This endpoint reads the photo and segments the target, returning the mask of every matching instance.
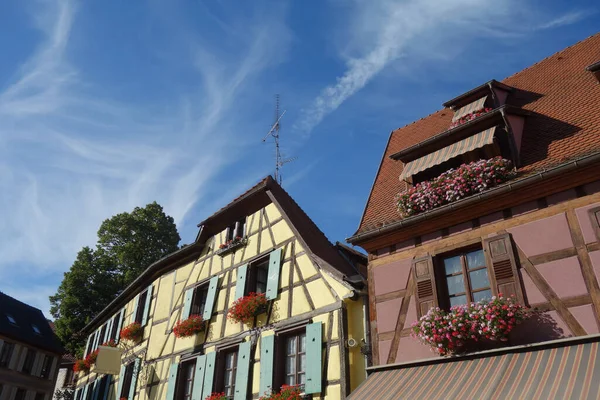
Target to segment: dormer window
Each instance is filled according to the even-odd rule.
[[[11,324],[16,326],[17,325],[16,321],[12,315],[10,314],[6,314],[6,316],[8,320]]]
[[[41,335],[41,331],[39,329],[37,325],[33,324],[31,325],[33,330],[35,334],[40,335]]]
[[[227,242],[232,241],[237,238],[243,238],[245,233],[245,228],[246,218],[244,217],[228,227],[227,229],[226,236],[226,240]]]
[[[586,70],[591,72],[600,84],[600,61],[597,62],[586,67]]]

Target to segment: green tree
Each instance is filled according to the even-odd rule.
[[[80,355],[83,351],[86,339],[79,333],[87,323],[104,308],[128,285],[152,263],[178,249],[179,236],[173,218],[165,214],[161,206],[155,202],[143,208],[136,207],[131,213],[122,213],[104,221],[98,232],[98,242],[95,250],[85,246],[79,253],[69,271],[64,273],[64,277],[55,295],[50,296],[51,312],[55,319],[56,333],[70,353]]]

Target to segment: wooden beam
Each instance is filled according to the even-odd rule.
[[[569,210],[566,215],[572,239],[577,251],[577,254],[583,276],[587,289],[591,296],[594,314],[596,321],[597,327],[600,328],[600,288],[589,254],[585,245],[585,241],[583,235],[577,216],[574,210]]]
[[[527,272],[533,282],[541,292],[549,301],[570,330],[576,336],[581,336],[586,335],[585,330],[568,309],[536,268],[529,260],[519,246],[515,243],[521,265]]]
[[[373,365],[379,365],[379,351],[378,349],[379,339],[377,331],[377,318],[376,305],[374,301],[369,301],[369,325],[371,341],[370,345]],[[368,297],[371,299],[375,299],[374,286],[374,274],[372,268],[368,268],[368,287],[367,285],[368,293]]]
[[[413,294],[414,290],[415,283],[414,282],[413,273],[410,273],[406,291],[407,295],[403,298],[397,321],[395,332],[391,345],[390,350],[387,361],[388,364],[394,363],[398,349],[400,340],[400,335],[405,323],[411,298]]]
[[[538,265],[570,257],[576,256],[577,252],[576,248],[572,248],[564,249],[551,252],[529,257],[530,262],[534,265]]]
[[[380,303],[386,301],[404,297],[407,293],[407,289],[401,289],[403,290],[399,290],[387,293],[382,295],[376,296],[375,301],[376,303]]]
[[[591,296],[588,294],[583,295],[575,296],[561,299],[567,308],[580,306],[585,305],[592,304]],[[550,302],[541,303],[533,304],[531,307],[539,311],[551,311],[555,309]]]

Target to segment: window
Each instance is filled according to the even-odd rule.
[[[115,340],[117,339],[119,334],[118,330],[120,325],[119,322],[120,318],[122,318],[122,312],[119,312],[113,319],[111,332],[109,338],[109,340]]]
[[[492,297],[492,292],[483,250],[481,248],[464,252],[441,258],[441,266],[443,269],[444,285],[442,285],[448,300],[447,306],[451,307],[453,306],[475,302]]]
[[[600,241],[600,207],[596,207],[589,210],[589,214],[594,232],[598,241]]]
[[[269,260],[268,258],[250,267],[248,284],[246,286],[246,295],[251,292],[260,293],[266,293],[267,287],[269,264]]]
[[[26,391],[25,389],[20,388],[18,389],[17,390],[14,399],[15,400],[23,400],[25,399]]]
[[[23,366],[21,370],[21,372],[29,374],[33,373],[32,372],[33,365],[35,360],[36,351],[32,349],[27,349],[27,351]]]
[[[243,238],[245,234],[245,225],[246,219],[245,217],[235,222],[237,223],[231,225],[227,228],[226,237],[226,241],[228,242],[233,240],[236,238]]]
[[[10,314],[6,314],[6,316],[9,322],[13,325],[17,325],[16,321],[12,315]]]
[[[178,400],[191,400],[192,397],[194,378],[196,363],[196,359],[193,360],[185,362],[181,364],[178,373],[176,394],[175,398]]]
[[[46,394],[43,392],[37,392],[35,396],[34,400],[44,400]]]
[[[14,343],[4,342],[4,344],[0,353],[0,367],[4,368],[8,368],[9,365],[13,354],[15,345]]]
[[[99,338],[98,342],[98,346],[103,344],[104,343],[104,339],[106,334],[106,330],[108,329],[108,322],[104,324],[101,329]]]
[[[97,399],[104,399],[107,392],[109,388],[109,377],[108,375],[104,375],[101,379],[99,383],[97,391],[97,395],[94,397]]]
[[[201,315],[202,317],[204,311],[207,299],[208,293],[209,285],[205,284],[207,285],[202,285],[195,288],[193,294],[191,306],[190,311],[190,315]]]
[[[284,337],[284,351],[282,355],[284,356],[284,378],[283,383],[287,385],[305,385],[306,363],[306,334],[303,330],[303,332],[290,335]]]
[[[47,379],[49,376],[53,360],[53,357],[46,355],[45,354],[44,359],[42,366],[42,369],[40,375],[43,378]]]
[[[65,377],[63,383],[63,388],[72,386],[75,382],[74,381],[74,372],[72,368],[73,367],[68,367],[67,369],[66,367]]]
[[[237,348],[230,350],[224,350],[219,355],[218,370],[219,372],[217,386],[217,391],[225,393],[226,396],[233,397],[235,392],[235,384],[238,361],[238,353]]]
[[[41,335],[41,333],[37,325],[33,324],[31,325],[33,330],[35,334],[40,335]]]
[[[142,324],[143,320],[143,317],[146,301],[148,294],[148,290],[147,290],[140,294],[135,315],[135,322]]]
[[[134,363],[132,362],[126,366],[125,372],[123,378],[123,383],[121,388],[120,398],[129,398],[131,388],[133,379]],[[92,392],[90,389],[88,392],[90,395]],[[87,400],[89,399],[84,399]]]

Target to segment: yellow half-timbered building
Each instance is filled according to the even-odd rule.
[[[213,393],[222,393],[234,400],[254,399],[277,390],[284,384],[299,385],[306,398],[331,400],[344,398],[365,379],[367,335],[365,257],[339,244],[333,245],[289,195],[271,177],[267,178],[201,223],[195,242],[151,265],[85,328],[88,336],[86,355],[100,349],[96,363],[89,372],[78,377],[75,400],[138,400],[205,399]],[[266,303],[251,321],[236,322],[227,316],[233,306],[252,293],[263,293]],[[192,316],[199,316],[205,321],[200,332],[187,337],[176,337],[172,328]],[[144,331],[138,341],[119,339],[120,332],[137,322]],[[111,340],[121,341],[115,349],[100,345]],[[119,361],[108,367],[110,357]]]

